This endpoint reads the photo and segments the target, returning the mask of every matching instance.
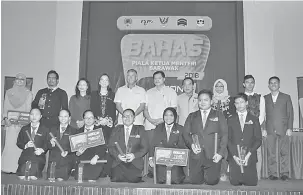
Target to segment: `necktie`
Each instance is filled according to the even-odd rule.
[[[34,140],[36,134],[35,130],[36,132],[37,127],[34,127],[32,126],[31,138]]]
[[[242,131],[243,131],[244,127],[244,114],[240,114],[240,123]]]
[[[167,141],[169,141],[170,134],[171,128],[172,125],[167,125],[166,129],[167,137]]]
[[[62,138],[64,131],[65,133],[66,127],[61,127],[60,135],[60,139]]]
[[[129,136],[129,127],[126,127],[125,143],[127,147],[128,144]]]
[[[205,128],[206,121],[207,119],[207,114],[206,116],[207,112],[205,109],[203,112],[202,123],[203,121],[203,128]]]

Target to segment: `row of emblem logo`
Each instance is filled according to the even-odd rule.
[[[185,18],[179,18],[178,20],[177,18],[176,24],[177,26],[181,26],[186,27],[188,24],[188,20]],[[162,26],[162,27],[166,27],[170,19],[170,17],[159,17],[159,21]],[[203,27],[205,24],[205,20],[202,18],[196,20],[196,25],[199,27]],[[148,20],[142,19],[141,22],[144,26],[146,26],[150,24],[153,24],[154,22],[153,20],[149,19]],[[127,26],[129,26],[133,24],[132,18],[125,18],[124,20],[124,24]]]

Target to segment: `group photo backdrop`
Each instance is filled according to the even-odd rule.
[[[214,81],[218,79],[223,79],[227,81],[229,94],[233,95],[243,90],[242,85],[243,77],[245,73],[244,56],[243,21],[243,7],[242,2],[83,2],[82,27],[79,76],[89,78],[93,89],[97,89],[98,79],[102,73],[106,73],[110,76],[111,86],[114,91],[119,87],[125,84],[125,75],[127,70],[132,68],[138,71],[139,80],[138,84],[147,90],[154,86],[152,76],[156,70],[163,70],[166,75],[166,84],[176,90],[178,94],[182,93],[181,85],[186,73],[199,73],[196,79],[196,92],[202,89],[212,89]],[[212,29],[205,31],[180,31],[176,30],[166,31],[129,30],[123,31],[119,30],[117,26],[117,21],[121,16],[132,18],[132,16],[138,16],[147,21],[143,16],[206,16],[212,19]],[[170,65],[161,63],[164,68],[159,68],[159,66],[151,66],[154,61],[160,61],[165,62],[169,61],[173,63],[183,60],[197,64],[194,66],[178,66],[178,70],[165,69]],[[197,46],[201,50],[196,56],[192,57],[182,45],[186,47],[194,41],[203,43]],[[160,52],[157,43],[160,40],[171,41],[172,44],[168,46]],[[130,55],[136,53],[136,48],[139,48],[138,55]],[[150,21],[155,23],[159,21]]]

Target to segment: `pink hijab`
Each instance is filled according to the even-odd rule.
[[[27,99],[30,92],[26,87],[26,77],[24,74],[20,73],[16,75],[16,79],[24,79],[23,85],[17,85],[15,80],[12,88],[8,90],[7,91],[7,96],[9,100],[9,101],[14,108],[18,108],[22,106],[25,102]]]

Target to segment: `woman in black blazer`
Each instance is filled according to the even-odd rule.
[[[154,167],[153,159],[155,147],[174,148],[178,148],[185,149],[186,147],[182,136],[183,132],[183,126],[176,123],[177,117],[177,113],[175,109],[171,107],[164,109],[163,116],[164,123],[157,125],[154,131],[155,131],[151,146],[149,152],[151,157],[149,158],[150,166]],[[185,176],[183,169],[183,167],[177,166],[173,166],[171,172],[171,184],[179,184],[184,182]],[[166,182],[166,165],[156,165],[156,172],[157,182],[162,184]]]

